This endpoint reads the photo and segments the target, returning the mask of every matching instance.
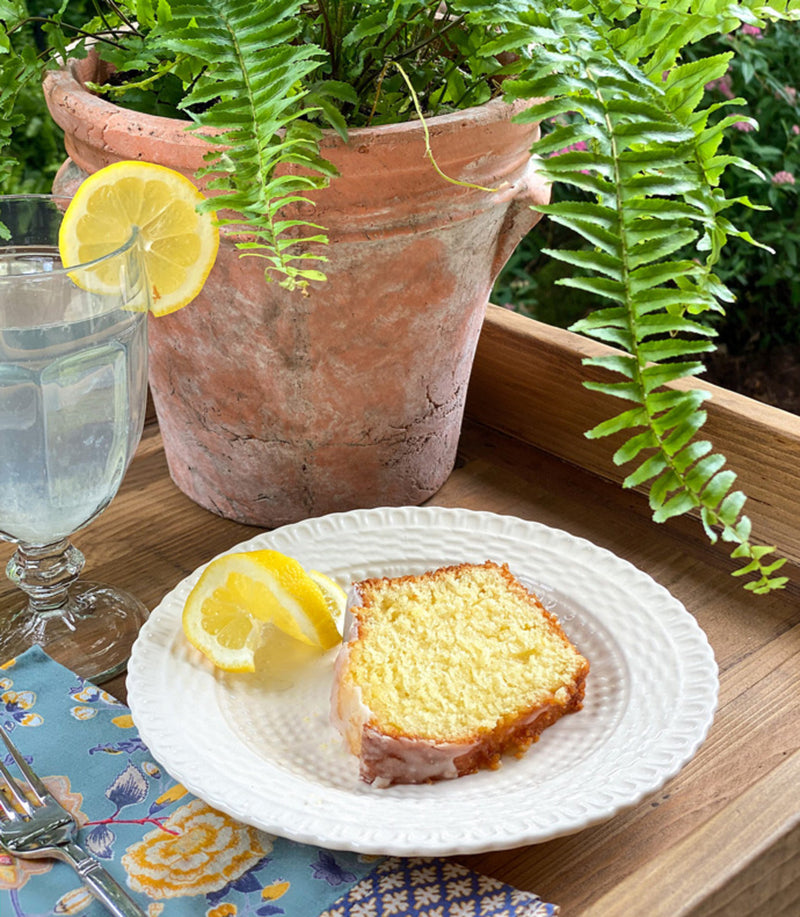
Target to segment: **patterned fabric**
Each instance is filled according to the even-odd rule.
[[[48,786],[81,825],[79,840],[131,893],[150,917],[317,917],[382,917],[386,915],[425,915],[429,917],[524,917],[557,914],[557,909],[529,895],[443,860],[384,859],[308,846],[262,832],[229,818],[187,792],[160,767],[139,737],[128,710],[107,693],[50,660],[40,649],[35,648],[0,667],[0,724]],[[5,917],[43,917],[78,914],[100,917],[106,913],[67,865],[47,860],[19,860],[0,851],[0,913]]]
[[[371,874],[353,887],[320,917],[428,917],[537,917],[553,917],[559,913],[558,907],[544,902],[536,895],[516,889],[491,878],[471,871],[452,861],[427,858],[398,859],[389,858],[378,865]]]

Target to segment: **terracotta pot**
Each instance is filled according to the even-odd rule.
[[[453,467],[473,356],[493,281],[520,239],[539,219],[528,205],[547,202],[549,190],[537,176],[529,151],[539,127],[509,123],[514,108],[499,101],[427,121],[438,166],[449,176],[498,191],[492,193],[447,182],[437,174],[424,153],[423,130],[419,122],[352,131],[347,145],[331,132],[324,137],[323,152],[337,167],[341,176],[316,196],[312,219],[328,229],[326,283],[314,284],[306,297],[264,281],[262,261],[239,257],[230,239],[223,240],[217,263],[201,295],[189,307],[150,323],[151,386],[173,481],[194,501],[226,517],[268,528],[331,511],[362,507],[421,503],[441,486]],[[178,121],[136,114],[98,99],[83,88],[84,81],[96,78],[97,60],[87,59],[47,76],[44,89],[52,115],[65,132],[69,158],[56,181],[61,191],[99,167],[120,159],[147,159],[193,175],[207,148]]]

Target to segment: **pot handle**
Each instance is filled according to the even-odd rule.
[[[58,170],[53,182],[52,189],[52,193],[58,196],[73,197],[79,186],[88,175],[88,173],[82,170],[69,156],[62,164]]]
[[[541,219],[542,215],[531,209],[531,205],[543,205],[550,202],[551,185],[541,177],[536,167],[537,157],[531,157],[525,172],[519,181],[512,186],[506,213],[498,234],[497,245],[492,266],[493,277],[497,277],[515,249],[522,239]]]

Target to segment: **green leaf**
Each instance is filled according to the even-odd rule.
[[[560,279],[559,284],[589,292],[601,297],[622,303],[626,302],[626,290],[622,283],[608,278],[592,277],[569,277]],[[579,321],[572,326],[572,330],[581,330]],[[568,260],[560,256],[563,250],[559,250],[558,260]]]
[[[653,416],[674,408],[684,410],[691,408],[695,410],[699,409],[704,401],[711,397],[709,392],[702,389],[691,389],[687,390],[673,389],[652,392],[648,395],[647,402],[650,411]]]
[[[537,156],[548,156],[561,153],[578,143],[590,141],[603,135],[597,126],[584,122],[556,128],[536,141],[535,150]]]
[[[670,281],[681,275],[692,276],[697,275],[701,269],[696,262],[682,260],[684,261],[663,262],[638,268],[630,277],[630,288],[633,295],[638,294]]]
[[[661,337],[654,340],[643,341],[638,348],[639,356],[649,361],[660,361],[684,357],[690,355],[709,352],[714,350],[714,345],[708,340],[688,340],[672,337]],[[686,374],[694,374],[694,363],[679,364],[684,366]],[[668,367],[653,367],[653,374],[662,369],[668,369]]]
[[[606,383],[587,381],[583,384],[587,389],[600,392],[612,396],[637,402],[641,402],[641,386],[636,382],[614,382]]]
[[[683,449],[694,437],[704,424],[706,419],[704,412],[690,414],[687,418],[673,428],[670,433],[661,440],[661,447],[665,453],[671,456]]]
[[[691,392],[684,392],[682,397],[667,410],[651,418],[651,424],[658,437],[665,437],[677,428],[690,421],[700,419],[705,421],[705,412],[699,411],[696,402],[689,396]]]
[[[681,481],[679,476],[671,466],[667,466],[663,472],[661,473],[651,482],[648,495],[649,499],[650,507],[654,510],[665,503],[670,493],[672,493],[681,488]]]
[[[716,333],[712,327],[682,316],[664,312],[665,313],[649,313],[639,318],[636,325],[637,333],[637,338],[641,341],[652,335],[679,334],[691,334],[706,337],[713,337]]]
[[[730,489],[737,477],[735,473],[731,470],[722,470],[715,475],[706,485],[701,495],[704,504],[711,508],[716,509]]]
[[[286,275],[290,284],[315,279],[318,272],[294,268],[293,261],[307,257],[297,246],[325,237],[313,232],[296,234],[309,242],[281,237],[289,227],[278,216],[281,207],[297,197],[299,191],[323,186],[336,171],[318,155],[319,131],[297,120],[310,107],[305,92],[293,91],[299,82],[317,71],[324,52],[312,44],[298,44],[292,40],[298,35],[301,0],[277,0],[267,8],[236,0],[197,0],[172,3],[169,21],[159,21],[159,37],[165,47],[177,53],[202,57],[206,65],[182,104],[206,106],[203,131],[215,130],[214,141],[227,147],[224,154],[201,171],[213,175],[214,196],[209,204],[214,210],[233,209],[246,216],[259,244],[243,249],[250,255],[263,255],[271,271]],[[308,171],[306,175],[277,175],[275,169],[279,162],[296,164]],[[330,82],[316,95],[319,104],[322,92],[331,95],[338,90]]]
[[[621,413],[609,419],[598,424],[584,435],[591,439],[600,438],[618,433],[627,429],[632,429],[641,426],[647,422],[647,413],[641,406]]]
[[[651,263],[657,259],[665,258],[694,241],[698,235],[697,231],[690,229],[683,230],[678,227],[674,227],[672,232],[669,236],[652,238],[640,242],[630,248],[627,260],[629,269],[634,270],[643,265]]]
[[[605,275],[613,280],[618,282],[622,280],[623,267],[618,257],[603,252],[587,250],[549,249],[543,248],[543,253],[584,270],[592,270]]]
[[[672,462],[674,467],[679,474],[683,475],[699,460],[710,452],[713,447],[709,440],[694,440],[683,449],[673,456]],[[690,488],[696,490],[698,488]]]
[[[706,85],[724,76],[728,69],[733,53],[729,52],[682,64],[672,69],[666,78],[666,98],[671,109],[677,117],[686,117],[694,111],[703,99]]]
[[[746,516],[742,515],[735,526],[723,533],[723,537],[728,536],[726,540],[731,540],[738,541],[740,544],[748,542],[750,538],[752,527],[750,519]]]
[[[614,453],[613,458],[614,463],[619,466],[634,460],[643,450],[658,447],[658,441],[652,430],[647,429],[642,432],[632,437]]]
[[[626,477],[623,482],[623,487],[628,488],[639,486],[662,472],[668,465],[667,459],[660,451],[644,461],[634,472]]]
[[[631,306],[637,318],[650,312],[664,309],[671,312],[681,313],[685,310],[697,312],[706,311],[713,307],[715,300],[708,294],[681,288],[663,287],[661,288],[648,288],[638,292],[631,297]]]
[[[619,214],[611,208],[595,203],[584,201],[562,201],[557,204],[540,206],[536,208],[539,212],[545,213],[565,226],[591,226],[612,234],[619,232]]]
[[[558,205],[552,206],[542,206],[535,208],[555,222],[573,230],[578,233],[590,244],[599,248],[610,255],[619,258],[621,254],[621,243],[617,219],[603,220],[600,215],[595,215],[585,218],[580,214],[567,213]],[[601,212],[606,208],[598,208]]]
[[[718,508],[717,513],[722,523],[726,525],[733,525],[741,513],[746,501],[746,497],[744,493],[740,491],[736,491],[727,495]]]
[[[645,368],[641,374],[643,390],[646,395],[654,390],[671,382],[686,378],[687,376],[698,375],[705,371],[705,364],[698,362],[675,362],[664,364],[656,364]]]
[[[653,517],[655,522],[664,522],[671,518],[678,516],[691,511],[698,505],[698,500],[693,494],[687,491],[681,490],[674,496],[662,504],[655,507]]]
[[[720,454],[712,454],[707,456],[698,462],[685,477],[686,485],[692,490],[697,493],[701,492],[711,478],[725,466],[726,460],[724,456]]]
[[[600,367],[611,371],[618,372],[631,380],[637,372],[638,365],[635,359],[631,355],[618,353],[612,353],[586,358],[582,360],[583,365]]]

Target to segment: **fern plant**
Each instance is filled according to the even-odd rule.
[[[712,328],[698,319],[706,312],[720,310],[730,294],[712,271],[729,234],[751,239],[737,230],[725,214],[735,204],[752,206],[746,199],[726,200],[718,181],[726,167],[754,168],[750,163],[719,153],[726,125],[742,119],[740,115],[711,120],[719,106],[700,108],[706,85],[726,73],[730,55],[725,54],[692,63],[679,63],[681,48],[713,31],[727,31],[755,18],[751,11],[704,3],[648,9],[654,19],[629,19],[630,9],[612,3],[603,11],[602,28],[576,10],[550,10],[545,23],[517,22],[537,49],[538,74],[510,85],[510,97],[548,97],[548,101],[530,108],[525,118],[570,117],[537,146],[545,176],[592,193],[593,203],[567,201],[540,209],[593,247],[547,252],[577,268],[581,274],[560,281],[609,302],[571,328],[614,346],[620,352],[584,361],[612,372],[618,380],[586,385],[606,394],[632,402],[633,406],[589,431],[590,438],[631,433],[614,454],[616,464],[635,464],[624,485],[649,484],[650,505],[656,522],[697,509],[709,538],[733,543],[732,557],[743,561],[735,575],[755,574],[745,586],[759,594],[784,585],[787,578],[775,575],[786,560],[774,557],[774,548],[752,543],[750,519],[744,514],[745,494],[733,488],[736,476],[710,442],[698,436],[707,417],[702,407],[707,391],[664,387],[668,383],[703,372],[698,356],[713,349]],[[572,145],[571,152],[545,157]],[[565,56],[573,62],[573,69],[564,68]]]
[[[720,313],[731,296],[714,272],[728,237],[741,236],[730,216],[733,206],[755,206],[745,199],[727,199],[719,185],[726,168],[755,168],[721,151],[727,126],[742,115],[725,116],[723,104],[705,105],[705,85],[726,73],[729,54],[688,61],[684,51],[709,35],[798,15],[800,0],[780,0],[767,8],[754,0],[499,0],[308,0],[122,0],[94,4],[97,15],[81,29],[64,22],[66,2],[46,17],[35,17],[34,2],[0,2],[0,182],[16,164],[5,150],[23,120],[16,107],[21,85],[41,79],[43,68],[85,54],[89,37],[121,78],[97,89],[118,102],[159,111],[174,97],[176,112],[221,152],[210,154],[202,172],[218,195],[205,202],[232,231],[242,231],[241,254],[264,259],[265,276],[301,293],[308,284],[323,282],[325,229],[298,217],[294,205],[306,203],[309,193],[335,180],[335,171],[320,154],[321,129],[332,128],[345,138],[350,127],[433,115],[481,103],[496,95],[532,102],[521,117],[555,125],[534,149],[544,177],[582,192],[540,209],[551,219],[573,230],[580,245],[551,252],[576,272],[564,281],[608,303],[572,327],[614,347],[615,353],[587,361],[610,373],[609,380],[591,386],[628,404],[628,408],[589,432],[589,436],[625,435],[614,461],[632,466],[625,485],[647,485],[655,521],[697,510],[710,539],[728,541],[751,590],[765,593],[786,583],[772,547],[753,543],[743,492],[734,489],[735,475],[702,434],[705,392],[668,385],[701,372],[699,356],[715,347],[707,313]]]

